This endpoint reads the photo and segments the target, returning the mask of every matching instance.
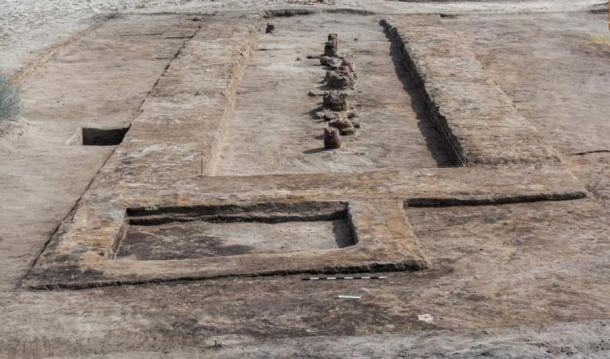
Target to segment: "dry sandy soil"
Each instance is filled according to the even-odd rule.
[[[0,357],[188,358],[281,357],[469,357],[534,358],[560,357],[609,358],[610,352],[610,39],[606,4],[596,1],[386,1],[382,0],[170,1],[4,1],[0,3],[0,71],[20,89],[24,109],[17,120],[0,124],[0,319]],[[339,33],[340,53],[354,62],[358,77],[347,98],[360,126],[337,150],[324,150],[321,134],[326,122],[315,117],[323,99],[306,93],[324,91],[326,70],[317,58],[329,33]],[[308,281],[303,278],[318,276],[385,276],[381,279]],[[274,33],[264,33],[268,21],[275,25]]]

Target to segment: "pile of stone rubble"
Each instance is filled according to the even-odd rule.
[[[321,110],[314,113],[313,117],[325,121],[327,126],[324,129],[324,147],[327,149],[335,149],[341,147],[341,136],[347,136],[355,134],[356,129],[360,128],[360,124],[356,121],[356,113],[350,110],[348,99],[349,95],[354,89],[356,85],[357,76],[354,63],[344,56],[340,56],[338,52],[338,35],[335,33],[330,33],[324,47],[324,54],[319,56],[310,56],[310,58],[319,57],[320,64],[326,68],[326,74],[324,80],[323,92],[317,93],[312,91],[308,92],[310,96],[321,96],[323,99]]]

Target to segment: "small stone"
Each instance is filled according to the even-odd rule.
[[[351,121],[354,128],[358,128],[359,129],[361,127],[360,122],[352,120],[353,121]]]
[[[337,149],[341,147],[341,142],[340,135],[337,129],[335,128],[325,128],[324,131],[324,137],[323,135],[324,143],[324,148],[327,149]]]
[[[311,97],[318,97],[323,96],[328,93],[325,91],[315,91],[311,90],[306,94]]]
[[[329,33],[327,39],[328,41],[332,43],[336,46],[338,45],[338,34],[336,33]]]
[[[350,74],[355,78],[357,77],[356,72],[355,64],[353,62],[346,59],[343,59],[340,66],[339,65],[339,70],[348,74]]]
[[[266,30],[265,32],[268,34],[273,33],[275,30],[275,25],[271,23],[267,23]]]
[[[323,98],[323,105],[324,107],[334,111],[347,111],[347,94],[343,93],[326,93]]]
[[[325,121],[330,121],[334,120],[338,118],[338,114],[330,111],[318,111],[320,112],[316,112],[314,117],[318,119],[321,119]]]
[[[335,71],[327,71],[325,79],[327,85],[331,88],[335,89],[339,89],[354,88],[354,79],[350,76],[348,74],[342,73]]]
[[[340,61],[339,59],[327,56],[321,56],[320,59],[320,64],[327,67],[331,69],[337,69],[340,65]]]
[[[333,57],[337,57],[337,48],[330,42],[326,42],[325,44],[324,51],[324,55],[326,56]]]
[[[340,134],[344,136],[353,135],[355,132],[355,127],[351,121],[345,118],[338,118],[329,122],[329,126],[332,127],[337,128],[340,132]]]
[[[330,33],[328,36],[328,40],[325,45],[324,51],[324,55],[332,57],[337,57],[338,45],[338,35],[335,33]]]
[[[339,118],[332,120],[329,122],[329,126],[332,127],[342,130],[348,128],[353,127],[352,123],[348,120],[344,118]]]
[[[340,134],[343,136],[347,136],[355,134],[355,128],[352,126],[340,130]]]

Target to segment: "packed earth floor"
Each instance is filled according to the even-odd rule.
[[[255,1],[93,1],[88,2],[10,1],[0,5],[0,74],[19,90],[21,108],[17,118],[0,120],[0,319],[0,358],[93,357],[107,358],[366,357],[382,358],[449,357],[582,357],[610,357],[610,43],[607,1],[393,1],[389,0]]]

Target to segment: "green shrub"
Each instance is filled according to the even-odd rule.
[[[0,121],[5,121],[14,120],[19,113],[21,108],[21,104],[20,100],[19,93],[16,87],[9,82],[6,78],[0,75]]]

